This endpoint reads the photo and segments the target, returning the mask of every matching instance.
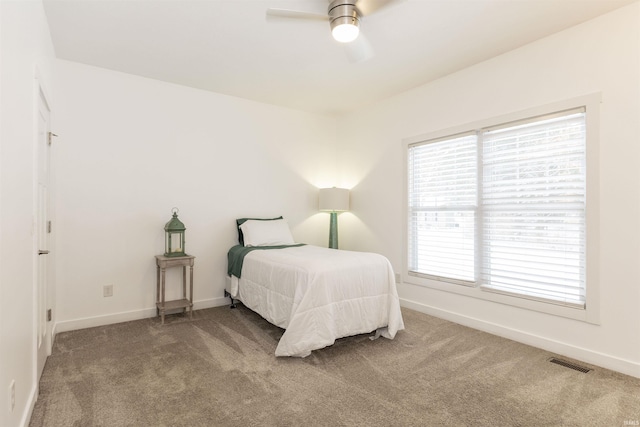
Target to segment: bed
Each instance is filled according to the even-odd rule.
[[[237,219],[240,244],[231,248],[228,253],[228,277],[226,295],[239,301],[271,323],[285,330],[276,348],[275,355],[305,357],[313,351],[333,344],[336,339],[348,336],[375,332],[374,338],[381,336],[392,340],[398,331],[404,328],[395,282],[395,276],[389,261],[379,254],[331,249],[294,242],[285,220],[280,217],[267,220],[261,219]]]

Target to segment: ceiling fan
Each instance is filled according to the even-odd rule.
[[[272,8],[267,9],[267,17],[277,17],[326,21],[330,23],[331,34],[336,41],[344,43],[350,60],[358,62],[368,59],[373,55],[373,49],[364,36],[360,31],[360,25],[364,17],[368,16],[392,4],[401,2],[405,0],[330,0],[327,14],[322,14],[295,10]]]

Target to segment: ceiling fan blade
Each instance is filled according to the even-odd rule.
[[[372,45],[364,35],[365,34],[360,33],[358,37],[353,41],[349,43],[344,43],[343,47],[350,63],[360,63],[372,58],[374,55],[374,51]]]
[[[398,4],[406,0],[357,0],[356,7],[359,9],[363,16],[367,16],[372,14],[380,10],[395,4]]]
[[[293,10],[285,9],[272,8],[268,8],[266,12],[267,17],[288,18],[300,19],[317,20],[328,21],[329,19],[327,14],[323,14]]]

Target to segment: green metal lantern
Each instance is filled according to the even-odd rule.
[[[186,229],[183,223],[179,220],[177,215],[179,211],[175,206],[172,210],[173,216],[169,222],[167,222],[164,228],[165,232],[165,251],[164,256],[169,257],[185,256],[185,231]]]

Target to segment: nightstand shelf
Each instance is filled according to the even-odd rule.
[[[161,255],[156,255],[157,273],[157,296],[156,301],[157,315],[161,316],[161,323],[164,324],[166,311],[182,309],[185,314],[188,309],[190,319],[192,319],[193,305],[193,269],[195,257],[188,255],[176,257],[168,257]],[[165,284],[166,268],[182,267],[182,298],[169,301],[165,301],[165,294],[166,282]],[[190,270],[189,279],[189,289],[187,293],[187,266]]]

